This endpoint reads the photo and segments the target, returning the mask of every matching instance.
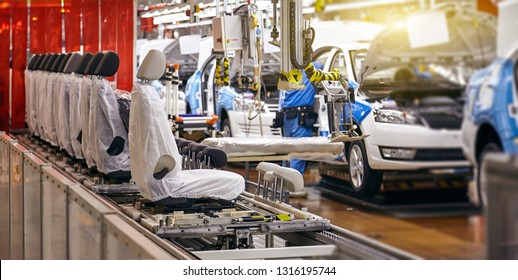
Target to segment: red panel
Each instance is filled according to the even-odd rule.
[[[45,30],[46,38],[46,48],[47,52],[60,53],[62,52],[63,43],[62,36],[62,22],[61,4],[61,0],[47,0],[46,15],[47,13],[47,26]]]
[[[12,6],[12,54],[12,114],[12,120],[11,129],[20,129],[25,127],[25,84],[24,80],[27,55],[27,19],[28,13],[26,1],[11,0]]]
[[[118,3],[114,5],[113,0],[100,0],[101,10],[101,51],[116,51],[117,31],[117,25],[120,24],[130,24],[119,18],[118,17],[118,7],[128,0],[120,0],[116,2]]]
[[[96,54],[99,50],[99,0],[82,0],[81,3],[83,38],[84,52],[90,52]]]
[[[9,4],[5,5],[0,5],[0,74],[0,131],[9,131],[9,82],[10,44],[10,21]]]
[[[120,64],[117,76],[117,87],[124,90],[131,91],[133,83],[133,70],[134,46],[135,42],[134,33],[134,28],[135,20],[133,1],[131,0],[121,0],[119,3],[118,18],[119,20],[117,36],[117,52],[120,58]]]
[[[117,24],[127,24],[126,22],[122,21],[118,18],[118,7],[121,2],[125,2],[126,0],[118,0],[115,6],[112,0],[100,0],[101,14],[101,51],[116,51],[117,47]],[[107,79],[110,81],[114,81],[114,77],[108,77]]]
[[[46,31],[47,21],[46,4],[46,0],[31,0],[30,17],[30,53],[47,53],[46,44]]]
[[[69,0],[65,0],[63,9],[64,15],[65,39],[65,48],[66,52],[72,52],[79,51],[81,42],[80,39],[80,23],[81,5],[77,1]]]
[[[140,30],[146,32],[152,32],[154,27],[156,27],[153,23],[153,18],[151,17],[149,18],[141,18],[141,25]]]

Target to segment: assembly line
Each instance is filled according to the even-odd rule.
[[[501,1],[499,14],[480,10],[476,1],[403,1],[399,3],[373,3],[287,0],[255,1],[191,1],[149,4],[138,12],[142,32],[159,32],[158,40],[135,40],[132,58],[115,49],[30,52],[23,74],[25,117],[23,128],[7,127],[0,135],[0,259],[61,260],[133,259],[190,260],[308,259],[312,260],[483,259],[517,259],[516,206],[517,135],[518,39],[511,26],[518,27],[512,16],[518,9],[518,0]],[[382,9],[388,7],[407,13],[404,20],[379,23],[350,21],[337,15]],[[132,64],[131,89],[124,84]]]

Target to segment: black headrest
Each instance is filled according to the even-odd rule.
[[[43,54],[41,54],[36,60],[34,64],[33,64],[31,69],[34,70],[39,70],[39,66],[42,60],[44,59],[45,55]]]
[[[203,151],[204,149],[208,147],[207,145],[198,143],[193,143],[191,147],[191,151],[195,152],[196,153]]]
[[[63,72],[68,74],[73,73],[77,73],[77,69],[78,69],[81,63],[82,59],[82,55],[78,53],[71,53],[69,58],[63,70]]]
[[[93,54],[89,52],[85,53],[84,53],[81,58],[81,61],[75,73],[82,74],[86,74],[86,69],[90,62],[93,57]]]
[[[119,65],[119,58],[117,54],[113,52],[110,51],[105,53],[95,72],[95,75],[103,76],[108,77],[115,75],[118,69]]]
[[[59,54],[57,58],[54,62],[51,68],[51,72],[58,72],[59,67],[61,63],[66,56],[66,54]]]
[[[54,63],[59,56],[58,54],[51,54],[51,55],[46,64],[44,68],[44,70],[50,72]]]
[[[204,149],[202,153],[210,159],[211,166],[215,168],[222,168],[226,166],[228,159],[226,154],[223,150],[215,148],[209,147],[208,147]]]
[[[194,142],[189,140],[179,139],[182,141],[177,142],[177,145],[179,149],[183,149],[181,148],[185,147],[191,143],[192,143]]]
[[[95,75],[95,72],[99,64],[104,56],[104,53],[98,52],[93,56],[85,70],[85,73],[89,75]]]
[[[45,57],[45,54],[39,54],[39,55],[32,67],[32,70],[38,70],[41,63]]]
[[[53,54],[45,54],[43,58],[40,62],[39,67],[38,65],[38,70],[43,71],[45,70],[46,65],[48,61],[52,55]]]
[[[57,71],[61,73],[65,72],[64,71],[64,69],[67,63],[72,55],[72,53],[68,53],[68,55],[67,53],[61,62],[59,66]]]
[[[182,147],[181,151],[180,149],[180,154],[184,155],[188,155],[191,150],[193,146],[194,145],[198,143],[191,141],[190,140],[190,144],[189,142],[188,145]]]
[[[28,65],[27,64],[27,69],[32,70],[33,70],[34,65],[39,58],[40,55],[39,54],[35,54],[31,59]]]

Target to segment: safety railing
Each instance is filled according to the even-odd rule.
[[[487,194],[487,205],[485,206],[486,216],[486,237],[487,259],[518,259],[518,186],[517,182],[518,176],[518,156],[506,154],[489,154],[484,160],[481,178],[482,188]]]
[[[41,157],[27,149],[10,136],[0,131],[0,226],[0,259],[135,259],[177,259],[173,255],[140,232],[118,215],[122,215],[117,209],[110,206],[83,186],[66,176]]]

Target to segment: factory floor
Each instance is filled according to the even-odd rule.
[[[359,203],[351,203],[347,199],[343,199],[344,195],[334,192],[320,186],[319,167],[311,164],[304,174],[305,188],[308,193],[308,198],[291,199],[289,203],[299,208],[307,207],[310,212],[328,219],[334,224],[341,227],[367,236],[411,253],[426,259],[485,259],[484,237],[485,233],[484,217],[478,212],[447,212],[436,211],[437,215],[416,215],[408,217],[398,217],[366,206]],[[232,165],[228,169],[232,171],[245,174],[243,166]],[[250,176],[250,181],[257,182],[257,174],[251,167]]]

